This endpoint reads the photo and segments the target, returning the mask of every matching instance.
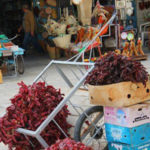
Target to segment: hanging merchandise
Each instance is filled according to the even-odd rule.
[[[65,8],[70,6],[70,0],[57,0],[58,7],[61,8]]]
[[[116,9],[121,9],[125,8],[126,2],[124,1],[116,0],[115,4],[116,4],[115,8],[116,6]]]
[[[121,38],[124,40],[128,39],[127,38],[127,33],[126,32],[122,32],[121,34]]]
[[[107,10],[106,11],[102,5],[100,5],[99,1],[97,1],[96,6],[93,11],[92,16],[98,17],[99,19],[98,18],[98,23],[101,24],[105,23],[108,19],[107,16],[109,13]]]
[[[46,29],[49,35],[56,36],[61,34],[65,34],[66,32],[66,25],[64,24],[57,23],[56,21],[50,18],[50,17],[49,15],[47,22],[44,26]]]
[[[78,14],[78,18],[80,22],[84,25],[91,25],[92,10],[92,0],[82,0],[78,6],[77,4]]]
[[[127,39],[130,41],[134,39],[134,34],[130,32],[129,34],[128,32]]]
[[[78,5],[80,4],[82,0],[72,0],[73,4]]]
[[[126,10],[127,8],[126,13],[128,16],[131,16],[133,13],[134,7],[133,9],[132,2],[131,1],[127,1],[126,6]]]

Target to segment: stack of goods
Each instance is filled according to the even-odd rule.
[[[90,99],[92,104],[100,105],[104,106],[105,122],[106,135],[109,147],[110,150],[127,149],[129,150],[134,149],[141,149],[150,147],[150,134],[146,134],[150,132],[150,103],[145,101],[150,100],[150,83],[148,79],[148,74],[142,64],[139,62],[134,61],[127,57],[111,52],[101,58],[95,65],[94,69],[88,76],[85,83],[89,85],[89,89]]]
[[[0,119],[0,142],[2,142],[6,145],[8,145],[9,149],[20,150],[38,150],[42,149],[41,145],[40,144],[36,139],[32,137],[28,137],[28,139],[26,139],[24,135],[17,132],[16,129],[21,128],[27,129],[30,130],[35,131],[47,117],[57,106],[63,99],[63,94],[61,94],[60,90],[56,90],[54,87],[50,86],[46,86],[45,83],[41,82],[35,83],[33,85],[29,86],[25,85],[23,82],[19,84],[20,88],[19,92],[15,97],[11,99],[11,106],[8,107],[5,115],[1,118]],[[53,144],[59,139],[64,139],[65,137],[64,135],[56,125],[54,122],[50,122],[48,126],[41,132],[41,135],[48,144],[48,145],[52,145]],[[69,114],[69,112],[66,104],[57,115],[55,118],[55,120],[60,126],[63,130],[68,136],[68,129],[72,126],[67,122],[67,118]]]
[[[79,142],[75,142],[75,141],[68,138],[67,138],[63,140],[59,140],[53,145],[49,148],[45,149],[48,150],[94,150],[90,147],[88,147],[84,145],[84,144]]]
[[[107,140],[109,144],[108,145],[110,150],[118,150],[118,148],[126,149],[130,150],[139,149],[139,150],[150,149],[150,103],[146,102],[148,103],[144,102],[146,103],[134,105],[132,106],[119,108],[109,107],[105,107],[104,111],[105,117],[105,122],[106,134]]]

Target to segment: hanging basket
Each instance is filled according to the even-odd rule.
[[[141,83],[137,83],[137,84],[130,82],[123,82],[115,84],[106,85],[102,86],[94,86],[90,85],[88,86],[89,90],[90,100],[91,104],[98,105],[114,107],[123,107],[132,105],[140,103],[150,99],[150,82],[148,81],[146,85],[146,87]]]

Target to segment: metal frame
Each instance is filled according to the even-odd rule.
[[[50,113],[44,122],[34,131],[23,129],[21,128],[17,129],[17,132],[24,134],[27,139],[29,140],[28,137],[29,136],[35,137],[43,147],[43,148],[47,148],[49,146],[44,139],[40,136],[41,133],[49,123],[53,121],[56,125],[61,131],[64,135],[66,137],[67,137],[66,133],[63,130],[55,120],[55,117],[64,106],[67,102],[71,105],[77,114],[80,115],[79,109],[80,111],[84,111],[81,107],[74,104],[73,103],[71,100],[71,99],[75,93],[81,86],[85,89],[87,88],[83,84],[87,76],[94,68],[94,63],[90,63],[78,62],[78,61],[84,54],[86,50],[96,39],[105,28],[108,25],[112,23],[116,16],[116,13],[114,13],[109,21],[102,27],[97,35],[84,47],[82,51],[66,61],[58,61],[52,60],[44,69],[35,79],[33,83],[35,83],[39,81],[43,81],[47,84],[48,84],[45,76],[46,76],[47,71],[52,67],[50,66],[55,66],[56,70],[68,86],[70,89],[70,91],[59,104],[51,114]],[[68,73],[66,74],[64,70],[63,72],[63,67],[61,67],[59,66],[63,65],[67,66],[73,75],[74,79],[69,79],[69,75]],[[88,142],[87,144],[91,142],[93,138],[93,136]],[[99,130],[98,128],[94,136],[99,132]],[[92,123],[94,127],[96,127],[95,123]],[[72,69],[72,67],[73,66],[76,68]],[[86,69],[86,66],[88,66],[88,69]],[[72,82],[75,80],[75,83]],[[29,141],[30,143],[32,142],[30,141]]]
[[[149,33],[150,35],[150,32],[145,30],[147,29],[145,28],[150,27],[150,22],[147,22],[140,25],[140,31],[142,43],[143,45],[147,45],[146,44],[144,41],[145,35],[147,35],[147,37]],[[148,39],[147,41],[149,41]]]
[[[14,66],[14,70],[13,73],[8,74],[6,77],[17,77],[19,72],[18,73],[17,66],[17,62],[16,64],[17,60],[17,59],[19,56],[22,57],[23,64],[24,64],[24,60],[23,55],[15,55],[13,52],[11,56],[8,56],[1,58],[5,60],[4,61],[8,62],[7,61],[9,60],[8,57],[12,57],[12,59],[11,60],[15,62],[12,64]],[[8,63],[7,64],[8,66]],[[9,71],[9,70],[8,69],[8,71]]]
[[[71,103],[70,102],[71,97],[73,96],[78,89],[82,86],[84,82],[86,77],[87,77],[88,73],[92,71],[94,67],[94,63],[88,63],[74,62],[56,61],[52,60],[45,68],[41,73],[34,81],[34,83],[40,80],[44,80],[46,82],[43,78],[43,76],[49,68],[53,65],[56,67],[57,71],[69,87],[72,88],[68,95],[63,99],[63,100],[55,109],[47,118],[36,130],[37,131],[32,131],[24,129],[18,128],[20,129],[17,129],[18,132],[24,134],[26,136],[30,136],[35,137],[44,148],[47,148],[48,146],[48,145],[45,141],[41,136],[40,134],[51,121],[53,121],[56,125],[62,132],[67,138],[67,135],[65,133],[54,119],[54,118],[64,106],[68,101],[71,104],[75,110],[76,111],[77,111],[76,109],[80,107],[75,105],[74,105]],[[77,75],[76,73],[76,77],[78,77],[79,81],[73,87],[73,85],[67,76],[58,66],[59,65],[66,65],[71,66],[70,69],[73,66],[79,67],[83,66],[84,67],[88,65],[89,67],[89,69],[88,70],[84,69],[84,71],[87,71],[83,74],[80,74],[80,78],[78,73]]]

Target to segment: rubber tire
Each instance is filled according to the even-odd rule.
[[[17,56],[16,61],[17,68],[17,72],[22,75],[23,73],[24,75],[24,63],[23,56]]]
[[[82,114],[81,115],[78,119],[75,126],[74,135],[74,140],[77,142],[81,142],[80,135],[81,129],[83,124],[86,119],[87,118],[85,114],[84,113]],[[103,116],[103,107],[101,106],[94,106],[90,108],[85,111],[85,112],[88,116],[96,112],[102,112],[102,118]],[[104,149],[104,150],[108,150],[108,146],[107,145]]]

